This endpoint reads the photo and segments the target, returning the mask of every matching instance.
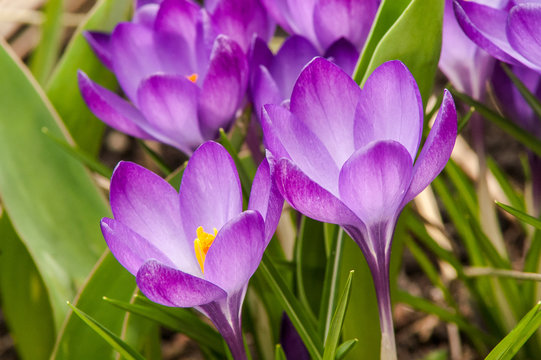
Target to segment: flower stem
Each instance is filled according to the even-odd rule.
[[[384,266],[379,266],[377,270],[378,274],[374,274],[375,285],[379,311],[381,334],[381,341],[380,360],[395,360],[397,359],[394,329],[392,315],[392,309],[390,293],[389,274],[388,266],[382,265]]]

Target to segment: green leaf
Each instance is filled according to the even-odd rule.
[[[128,360],[145,360],[143,356],[138,353],[130,346],[108,329],[90,316],[68,302],[68,304],[72,309],[74,313],[78,316],[92,329],[121,355]]]
[[[105,248],[105,244],[98,229],[99,219],[109,213],[103,194],[98,190],[90,174],[83,166],[42,133],[41,128],[46,127],[56,138],[65,138],[66,132],[54,111],[25,68],[11,52],[5,43],[0,42],[0,66],[4,70],[0,84],[0,109],[2,113],[0,126],[0,195],[14,227],[33,259],[43,279],[49,295],[57,329],[62,323],[68,309],[64,301],[72,299]]]
[[[12,226],[6,213],[0,217],[0,296],[3,314],[15,344],[19,357],[23,360],[44,360],[48,359],[54,344],[56,330],[51,306],[47,290],[32,258]]]
[[[541,157],[541,141],[529,132],[523,129],[515,123],[503,117],[483,104],[462,93],[452,90],[452,93],[454,97],[459,99],[471,106],[475,107],[476,111],[486,119],[491,121],[503,130],[527,147],[537,155]]]
[[[202,346],[207,347],[211,349],[219,354],[223,354],[222,338],[212,327],[205,323],[188,309],[180,308],[170,308],[154,303],[142,296],[137,295],[134,303],[112,299],[105,297],[104,300],[121,309],[144,317],[152,320],[168,328],[186,335],[194,340]]]
[[[369,47],[374,45],[370,42],[363,52],[360,63],[365,64],[365,56],[371,57],[365,69],[359,66],[354,76],[357,79],[362,76],[361,84],[364,84],[368,77],[378,66],[387,61],[397,59],[402,61],[409,69],[415,78],[425,105],[430,95],[433,85],[438,63],[441,47],[444,1],[411,0],[407,6],[393,24],[385,33],[378,42],[371,55],[365,53]],[[390,12],[394,14],[403,7],[404,1],[386,0],[382,6],[375,27],[376,29],[381,18],[385,16],[383,10],[393,8]],[[388,2],[396,4],[384,4]]]
[[[528,224],[533,226],[538,229],[541,229],[541,220],[538,219],[522,211],[505,204],[496,201],[496,204],[504,210],[512,215],[516,217],[520,220]]]
[[[510,202],[512,206],[522,211],[526,210],[525,209],[524,199],[517,193],[511,184],[508,178],[500,168],[493,158],[487,156],[487,164],[488,168],[491,172],[493,174],[505,195]]]
[[[299,301],[295,298],[266,254],[263,257],[260,268],[268,284],[276,294],[278,300],[286,312],[313,359],[321,359],[323,346],[314,327],[315,321],[306,310]]]
[[[41,27],[41,33],[40,40],[30,59],[30,69],[36,79],[40,84],[44,84],[48,78],[52,70],[59,55],[62,39],[64,0],[48,0],[46,4],[44,13],[45,19]]]
[[[349,339],[351,340],[346,341],[339,346],[336,352],[336,356],[335,359],[338,360],[343,359],[355,346],[358,343],[358,339]]]
[[[102,257],[97,263],[93,271],[88,278],[86,284],[78,295],[76,301],[76,306],[113,332],[119,334],[122,330],[126,312],[111,306],[102,300],[103,296],[129,301],[136,288],[134,276],[122,267],[110,252],[106,250]],[[75,360],[114,359],[113,349],[97,334],[71,312],[70,313],[57,339],[51,360]]]
[[[117,23],[128,18],[131,11],[133,0],[99,0],[90,13],[86,21],[79,26],[67,47],[45,88],[49,99],[61,116],[76,144],[85,152],[94,156],[98,153],[101,143],[101,138],[105,125],[92,114],[84,102],[80,94],[77,81],[77,70],[82,70],[91,78],[108,88],[114,88],[116,84],[115,77],[104,67],[93,53],[82,34],[83,30],[111,31]]]
[[[535,307],[527,313],[513,330],[493,349],[485,359],[486,360],[503,360],[512,359],[524,344],[530,337],[541,325],[541,303],[537,303]]]
[[[287,360],[286,356],[282,347],[280,344],[277,344],[275,348],[275,360]]]
[[[330,328],[329,333],[325,341],[325,345],[323,357],[324,360],[333,360],[336,355],[336,351],[340,337],[341,332],[345,316],[349,301],[351,291],[352,279],[354,271],[350,271],[350,272],[343,291],[334,314]]]

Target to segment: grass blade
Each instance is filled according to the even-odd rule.
[[[538,229],[541,229],[541,220],[538,219],[522,211],[512,207],[508,205],[506,205],[496,201],[496,204],[504,210],[512,215],[516,217],[520,220],[528,224],[533,226]]]

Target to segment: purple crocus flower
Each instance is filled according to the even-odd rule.
[[[367,80],[362,90],[343,70],[325,59],[315,58],[301,73],[293,89],[289,108],[277,105],[264,105],[262,126],[269,160],[273,169],[273,177],[281,193],[291,206],[305,215],[320,221],[338,224],[357,242],[366,258],[373,276],[379,305],[382,336],[382,355],[395,354],[395,349],[389,288],[389,266],[392,237],[397,219],[403,207],[427,186],[441,171],[450,157],[457,133],[457,118],[453,99],[446,89],[440,111],[418,157],[417,153],[421,140],[423,120],[423,108],[420,93],[413,77],[406,67],[399,61],[386,62],[376,69]]]
[[[479,1],[454,0],[454,6],[457,19],[464,31],[470,39],[496,58],[510,64],[524,66],[541,73],[541,28],[539,24],[541,20],[541,0],[512,0],[498,1],[489,5]]]
[[[101,222],[102,233],[113,255],[129,272],[136,276],[137,285],[150,300],[163,305],[177,307],[194,307],[211,319],[228,344],[235,359],[246,359],[241,330],[241,308],[249,280],[257,268],[267,245],[277,225],[281,212],[283,200],[271,180],[269,165],[265,160],[259,167],[254,179],[248,210],[242,211],[242,197],[240,181],[232,158],[222,146],[213,142],[206,142],[197,149],[189,161],[184,173],[179,193],[161,177],[133,163],[123,161],[116,167],[111,182],[110,199],[114,219],[104,218]]]
[[[165,0],[159,3],[141,1],[131,22],[118,24],[111,34],[87,32],[86,37],[100,59],[115,74],[122,89],[129,101],[91,81],[84,73],[79,72],[79,85],[84,100],[95,115],[113,128],[139,138],[156,140],[175,147],[188,154],[206,139],[215,138],[220,127],[227,128],[243,105],[248,79],[248,62],[241,46],[227,36],[219,33],[205,10],[188,0]]]

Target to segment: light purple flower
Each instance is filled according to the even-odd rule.
[[[379,301],[383,346],[394,349],[394,338],[391,315],[388,274],[392,236],[397,219],[403,207],[427,186],[441,171],[450,157],[457,133],[457,120],[455,107],[451,95],[445,91],[440,111],[419,155],[417,153],[421,141],[423,118],[422,100],[414,79],[406,67],[399,61],[390,61],[377,68],[367,80],[362,90],[348,75],[337,66],[322,58],[315,58],[301,73],[293,89],[289,108],[277,105],[264,105],[262,126],[275,181],[284,198],[298,211],[317,220],[341,225],[361,248],[371,269]]]
[[[541,73],[541,29],[539,25],[541,21],[541,0],[506,0],[485,5],[486,1],[477,1],[454,0],[454,6],[457,19],[466,34],[477,44],[493,56],[502,61],[515,65],[521,65]]]
[[[164,0],[160,4],[140,1],[132,22],[118,24],[111,35],[93,32],[85,33],[88,41],[100,59],[115,74],[124,93],[129,101],[91,81],[84,73],[79,72],[79,86],[83,97],[89,107],[96,116],[115,129],[139,138],[156,140],[173,146],[188,154],[205,140],[215,138],[220,127],[227,128],[243,104],[248,80],[248,63],[245,54],[240,46],[226,35],[218,35],[218,29],[213,25],[206,11],[188,0]]]
[[[443,23],[443,31],[442,46],[439,64],[441,70],[455,87],[460,91],[468,94],[478,100],[482,100],[485,94],[486,84],[494,68],[495,61],[493,57],[486,52],[466,36],[457,21],[454,12],[452,0],[445,0],[445,5]]]
[[[240,181],[232,158],[222,146],[213,142],[206,142],[197,149],[189,161],[184,173],[179,193],[161,177],[133,163],[123,161],[116,167],[111,181],[110,200],[114,219],[104,218],[101,222],[102,233],[113,255],[136,279],[139,288],[150,300],[167,306],[182,307],[195,307],[211,319],[226,341],[236,360],[245,358],[241,329],[241,307],[249,280],[257,268],[267,245],[277,225],[281,212],[283,200],[270,178],[270,169],[266,160],[261,164],[254,179],[248,210],[242,211],[242,197]]]

